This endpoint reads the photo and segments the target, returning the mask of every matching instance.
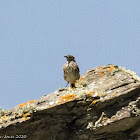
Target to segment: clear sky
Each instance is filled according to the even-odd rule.
[[[140,0],[21,0],[0,0],[0,107],[4,109],[8,109],[30,100],[37,99],[44,95],[52,92],[56,90],[60,87],[64,87],[66,83],[63,79],[62,65],[66,62],[64,55],[70,54],[74,55],[79,66],[81,75],[91,68],[102,65],[111,64],[115,64],[127,68],[136,72],[140,77],[140,8]]]

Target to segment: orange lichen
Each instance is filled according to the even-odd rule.
[[[89,93],[92,97],[94,95],[94,91],[89,91]]]
[[[27,103],[33,103],[34,101],[35,100],[31,100]]]
[[[99,100],[98,98],[97,100],[93,100],[92,103],[92,104],[96,104]]]
[[[26,102],[22,104],[19,104],[18,107],[22,107],[28,104],[29,103],[33,103],[35,101],[33,100],[28,101],[30,102]]]
[[[104,76],[104,73],[102,72],[97,73],[101,76]]]
[[[25,113],[27,114],[23,114],[22,120],[24,120],[25,121],[27,116],[31,116],[31,114],[29,113]]]
[[[115,94],[117,93],[112,93],[113,96],[117,95]]]
[[[18,107],[22,107],[23,105],[24,104],[19,104]]]
[[[65,95],[61,96],[58,100],[58,104],[57,102],[58,105],[63,103],[71,101],[75,99],[76,99],[76,95],[74,94],[67,94],[69,95]]]
[[[115,67],[113,66],[109,68],[108,67],[108,71],[112,71]]]
[[[5,120],[7,120],[9,118],[6,116],[1,117]]]
[[[26,105],[28,102],[24,102],[26,103],[20,104],[19,103],[18,107],[22,107]]]
[[[54,106],[50,105],[46,108],[48,109],[53,107]]]
[[[87,73],[83,74],[83,75],[84,76],[80,77],[79,82],[81,82],[85,76],[86,74]]]

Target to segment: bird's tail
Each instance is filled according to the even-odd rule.
[[[70,87],[73,88],[75,88],[75,83],[70,83]]]

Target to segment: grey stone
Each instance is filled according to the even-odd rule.
[[[61,88],[54,92],[50,94],[46,95],[35,101],[31,101],[17,106],[11,109],[5,111],[1,110],[0,115],[0,139],[6,140],[20,138],[18,139],[37,140],[140,140],[140,78],[133,72],[124,68],[110,64],[108,65],[97,67],[89,70],[77,81],[75,89],[67,88]]]

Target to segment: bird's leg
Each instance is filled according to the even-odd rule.
[[[75,83],[70,83],[70,87],[73,88],[75,88]]]
[[[68,81],[67,84],[65,87],[67,87],[69,83]]]

